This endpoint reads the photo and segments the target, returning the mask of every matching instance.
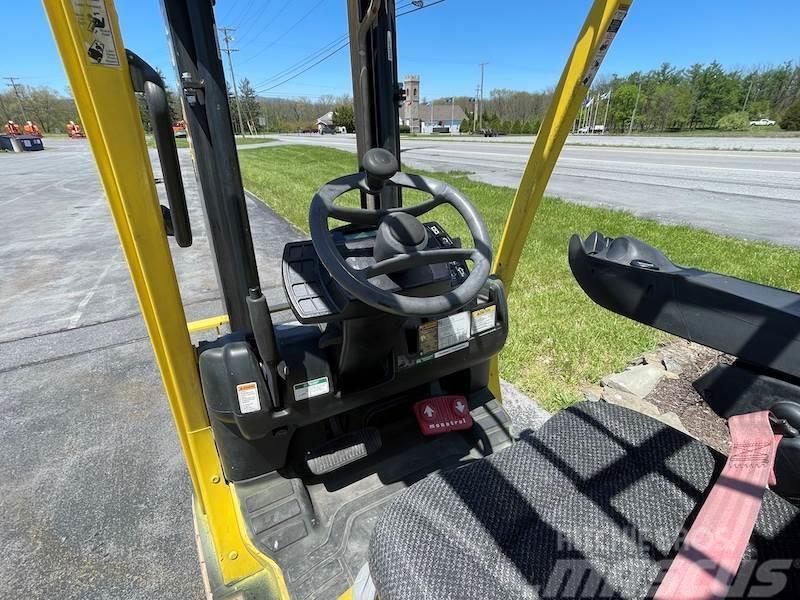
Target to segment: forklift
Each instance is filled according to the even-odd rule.
[[[506,303],[514,272],[550,174],[588,88],[631,6],[630,0],[594,0],[558,84],[497,246],[470,198],[446,183],[401,170],[398,107],[405,95],[398,83],[395,0],[347,0],[357,139],[357,170],[320,185],[309,206],[310,239],[289,243],[283,250],[281,283],[287,302],[269,304],[259,279],[210,0],[161,0],[225,315],[187,323],[171,255],[192,244],[192,231],[162,79],[141,57],[124,48],[113,1],[44,0],[48,15],[103,182],[156,357],[192,483],[195,530],[207,594],[214,598],[340,598],[391,600],[425,598],[657,598],[798,597],[800,474],[800,295],[674,264],[656,249],[635,238],[573,237],[566,253],[577,282],[595,302],[619,314],[740,357],[734,364],[716,367],[696,384],[707,402],[730,422],[734,442],[729,461],[705,445],[644,415],[601,402],[581,402],[551,417],[542,428],[513,437],[500,392],[497,359],[514,321]],[[159,205],[134,94],[143,94],[149,109],[169,207]],[[458,212],[472,240],[459,239],[428,215],[441,206]],[[720,528],[733,524],[727,540],[743,540],[741,551],[716,556]],[[104,53],[99,61],[84,30],[99,17]],[[193,343],[190,336],[226,324],[230,331]],[[695,541],[700,526],[711,526],[712,544]],[[408,203],[407,191],[426,195],[423,202]]]

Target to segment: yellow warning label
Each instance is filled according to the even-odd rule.
[[[438,320],[422,324],[418,329],[418,337],[419,353],[424,354],[434,352],[439,349],[438,338]]]

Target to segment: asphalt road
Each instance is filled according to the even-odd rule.
[[[17,155],[0,153],[3,186],[0,192],[0,323],[0,446],[5,474],[0,480],[0,548],[0,598],[42,598],[187,599],[204,597],[191,518],[191,489],[164,392],[110,214],[86,141],[46,140],[47,151]],[[190,319],[219,315],[222,310],[188,151],[180,151],[195,240],[191,249],[172,248],[187,314]],[[283,245],[298,234],[260,202],[248,201],[261,276],[265,287],[280,281],[279,258]],[[277,299],[281,291],[273,288],[266,295]]]
[[[640,144],[644,138],[573,137],[562,152],[547,190],[548,194],[583,204],[628,210],[637,215],[667,223],[686,224],[745,239],[763,240],[785,245],[800,246],[800,233],[797,222],[800,205],[800,138],[779,138],[775,140],[756,138],[730,138],[731,143],[746,143],[768,148],[794,147],[795,151],[727,151],[703,149],[701,144],[720,143],[713,138],[664,138],[688,146],[680,149],[605,146],[611,140],[627,144]],[[516,187],[528,158],[531,146],[514,141],[447,138],[439,140],[429,138],[411,139],[402,139],[403,162],[407,167],[438,171],[467,171],[474,178],[491,184]],[[351,151],[355,150],[354,136],[289,135],[277,137],[284,143],[320,144]]]

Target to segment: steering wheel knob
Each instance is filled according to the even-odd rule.
[[[366,181],[367,185],[371,191],[377,193],[382,190],[387,180],[391,178],[399,169],[398,161],[394,155],[389,151],[383,148],[373,148],[366,152],[362,160],[362,165],[367,175]]]

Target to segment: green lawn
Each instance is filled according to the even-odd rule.
[[[567,246],[570,235],[576,232],[584,236],[596,229],[612,237],[625,234],[641,238],[664,251],[673,261],[793,290],[800,291],[800,251],[759,243],[740,241],[686,227],[662,225],[618,211],[580,206],[551,198],[544,199],[519,265],[510,298],[511,334],[501,357],[501,375],[538,399],[548,410],[565,406],[578,399],[580,386],[624,368],[628,361],[668,337],[664,334],[610,313],[592,303],[574,282],[567,261]],[[355,155],[334,149],[305,146],[284,146],[239,152],[245,186],[303,231],[307,231],[308,205],[313,194],[322,183],[356,169]],[[496,246],[515,190],[474,182],[461,175],[437,173],[432,175],[455,185],[470,197],[484,216],[491,233]],[[442,207],[429,214],[458,236],[467,232],[450,209]]]

